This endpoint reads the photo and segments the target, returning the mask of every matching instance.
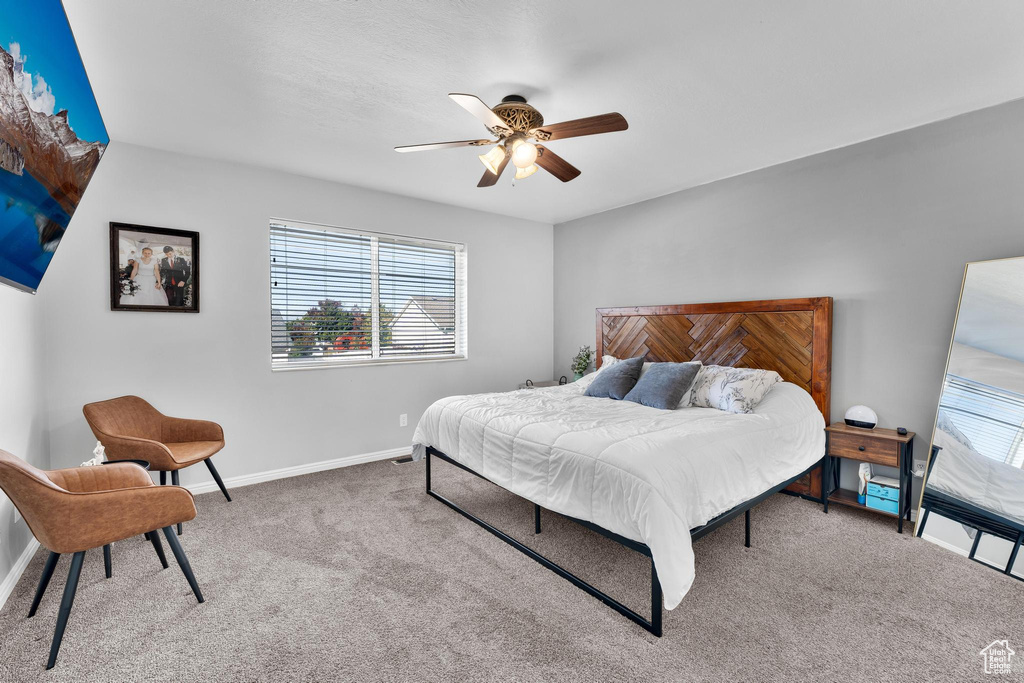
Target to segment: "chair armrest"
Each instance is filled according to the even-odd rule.
[[[136,437],[108,435],[104,433],[99,439],[105,448],[108,460],[122,460],[139,459],[149,461],[153,470],[171,470],[179,468],[169,450],[160,442]]]
[[[163,443],[178,443],[202,441],[224,441],[223,431],[220,425],[212,421],[187,419],[170,417],[165,417],[162,422],[161,436]]]
[[[151,482],[148,486],[125,488],[117,490],[66,494],[67,498],[65,507],[67,514],[62,549],[50,548],[57,552],[66,553],[87,550],[127,538],[194,519],[196,511],[192,494],[184,488],[175,486],[154,486]]]
[[[148,473],[139,465],[132,463],[117,463],[108,465],[69,468],[45,472],[47,476],[57,485],[69,492],[78,493],[105,491],[136,487],[152,486],[153,483]]]

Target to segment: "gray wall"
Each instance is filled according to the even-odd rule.
[[[42,311],[39,299],[0,284],[0,448],[26,460],[36,466],[45,469],[49,462],[44,407],[44,349]],[[5,581],[11,569],[30,542],[32,536],[24,520],[20,518],[11,502],[0,492],[0,607],[6,598]]]
[[[419,416],[435,399],[452,394],[513,389],[526,377],[550,377],[552,335],[552,226],[249,167],[114,143],[108,150],[43,283],[40,296],[46,324],[48,412],[53,466],[76,465],[89,457],[95,441],[81,414],[85,402],[137,393],[168,414],[213,419],[224,426],[228,447],[214,459],[224,478],[409,446]],[[469,360],[451,362],[368,366],[272,373],[270,367],[269,218],[284,218],[463,242],[468,253]],[[109,220],[200,231],[201,237],[201,312],[197,314],[113,312],[109,309]],[[183,471],[182,484],[209,481],[209,473],[202,467]],[[537,274],[527,279],[520,276],[523,263],[533,264]],[[399,427],[399,413],[408,413],[409,426]]]
[[[914,446],[919,457],[927,450],[965,262],[1024,255],[1024,102],[1015,102],[570,222],[555,227],[555,372],[564,374],[578,345],[593,344],[595,307],[817,296],[834,296],[832,419],[841,419],[848,406],[863,402],[876,410],[882,427],[904,426],[921,434]],[[683,165],[686,150],[674,150]]]

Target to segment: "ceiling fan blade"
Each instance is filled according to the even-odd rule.
[[[487,169],[476,187],[489,187],[495,185],[503,172],[509,161],[511,155],[506,155],[505,159],[499,164],[497,173],[492,173]]]
[[[425,151],[429,150],[471,146],[482,146],[494,144],[496,141],[485,139],[479,139],[477,140],[470,140],[446,142],[401,146],[395,146],[395,151],[405,153],[403,152]]]
[[[538,156],[535,163],[540,167],[547,171],[563,182],[568,182],[580,175],[581,171],[573,166],[544,146],[537,144]]]
[[[529,135],[543,141],[605,133],[626,130],[629,124],[619,112],[606,114],[542,126],[530,131]]]
[[[465,109],[479,120],[493,133],[497,134],[500,132],[511,132],[504,121],[493,112],[484,102],[474,95],[458,93],[449,93],[449,97]]]

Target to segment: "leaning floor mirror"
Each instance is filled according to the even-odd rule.
[[[932,447],[918,512],[917,535],[1020,580],[1024,580],[1024,560],[1017,561],[1024,534],[1024,314],[1024,257],[971,263],[967,265],[932,438]]]

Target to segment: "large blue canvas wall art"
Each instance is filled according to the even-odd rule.
[[[109,139],[67,18],[60,0],[0,0],[0,282],[28,291],[36,291],[108,143]]]

